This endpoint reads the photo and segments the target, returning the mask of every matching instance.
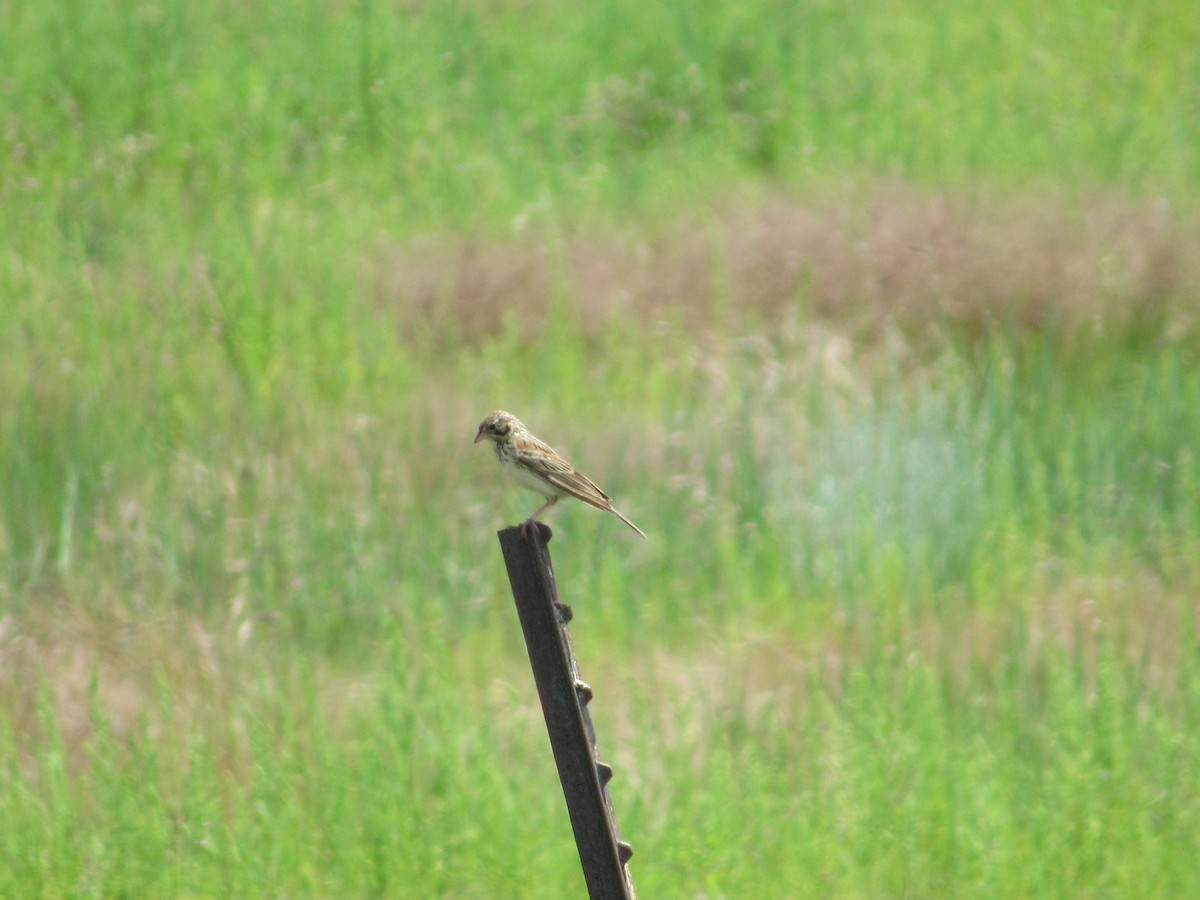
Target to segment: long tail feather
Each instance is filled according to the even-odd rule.
[[[610,505],[609,510],[618,518],[645,539],[647,537],[645,533],[622,514]]]

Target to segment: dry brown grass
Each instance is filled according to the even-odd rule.
[[[553,241],[529,234],[504,241],[474,240],[372,248],[366,263],[372,296],[405,322],[469,338],[495,330],[507,319],[535,332],[556,294],[570,290],[586,326],[597,328],[614,315],[631,313],[649,320],[665,316],[702,328],[727,315],[769,316],[798,304],[818,316],[860,330],[895,325],[914,330],[947,325],[976,330],[998,323],[1013,328],[1039,328],[1050,322],[1070,328],[1103,322],[1122,327],[1150,315],[1177,331],[1196,328],[1200,282],[1200,221],[1173,208],[1168,200],[1132,201],[1101,195],[1074,202],[1030,196],[988,202],[885,185],[852,199],[799,201],[780,198],[754,205],[730,204],[705,220],[690,219],[652,232],[633,228],[617,234],[575,234]]]
[[[225,718],[228,698],[236,683],[218,657],[218,641],[206,627],[184,616],[144,623],[92,616],[83,602],[60,596],[47,598],[44,608],[19,617],[10,615],[0,621],[0,694],[26,764],[30,763],[38,747],[46,738],[47,721],[52,722],[69,764],[74,768],[88,763],[88,748],[101,724],[118,740],[130,739],[143,727],[167,743],[176,735],[181,741],[200,718],[210,727]],[[159,702],[159,688],[165,688],[171,699],[168,709]]]
[[[632,781],[658,778],[662,760],[637,758],[638,733],[656,733],[669,747],[695,747],[694,767],[704,769],[712,730],[741,729],[753,733],[801,732],[814,703],[841,703],[851,672],[891,672],[885,681],[902,691],[904,673],[921,669],[935,676],[952,702],[992,711],[1018,694],[1037,704],[1049,669],[1068,662],[1090,704],[1104,663],[1118,665],[1144,703],[1168,711],[1181,708],[1188,630],[1200,612],[1193,598],[1172,591],[1148,571],[1128,577],[1053,574],[1015,610],[952,602],[895,620],[865,609],[853,617],[843,612],[803,633],[759,627],[735,635],[716,629],[690,648],[628,650],[636,664],[620,653],[580,657],[584,675],[611,695],[630,699],[600,713],[606,742]],[[235,777],[245,776],[254,762],[246,737],[249,719],[315,715],[333,734],[351,734],[389,685],[387,673],[376,667],[354,670],[318,662],[303,685],[296,683],[296,670],[275,657],[260,623],[235,601],[224,620],[207,624],[187,614],[142,621],[90,615],[81,602],[49,597],[42,611],[0,620],[0,699],[15,730],[21,764],[31,773],[44,739],[48,711],[72,768],[87,768],[100,727],[118,743],[152,740],[164,755],[186,760],[188,743],[197,739],[218,750],[220,765]],[[456,679],[489,686],[479,697],[492,721],[508,721],[513,731],[499,739],[520,742],[537,733],[538,710],[517,647],[505,646],[514,636],[482,632],[451,650]]]
[[[711,746],[703,732],[736,725],[765,736],[783,725],[788,733],[801,734],[812,704],[843,701],[850,673],[881,672],[880,683],[900,695],[905,689],[905,674],[919,670],[934,674],[948,701],[995,714],[1003,704],[1019,701],[1039,706],[1045,699],[1048,671],[1067,669],[1090,707],[1096,703],[1103,668],[1118,669],[1129,693],[1142,705],[1182,715],[1186,700],[1180,674],[1186,665],[1191,630],[1200,610],[1193,597],[1167,588],[1158,577],[1144,571],[1130,577],[1054,576],[1021,601],[1021,608],[998,610],[965,602],[921,610],[889,623],[869,609],[804,635],[775,630],[751,632],[733,637],[715,634],[691,651],[661,649],[637,654],[636,666],[620,658],[582,659],[583,673],[591,682],[632,701],[621,705],[628,714],[612,723],[609,738],[616,748],[636,748],[639,734],[655,733],[670,747],[695,747],[697,771]],[[624,758],[627,769],[655,768],[661,761]]]
[[[61,597],[48,610],[0,619],[0,694],[23,769],[32,778],[48,742],[59,745],[70,770],[88,770],[101,742],[110,741],[119,748],[151,743],[170,768],[187,769],[195,744],[213,749],[218,766],[235,777],[247,779],[256,760],[248,739],[251,731],[267,728],[286,731],[286,721],[316,715],[335,728],[370,701],[378,690],[376,675],[347,674],[310,660],[304,677],[257,632],[270,627],[250,616],[242,603],[232,603],[227,620],[213,624],[182,612],[139,621],[92,615],[82,601]],[[306,678],[317,688],[317,702],[310,706]]]

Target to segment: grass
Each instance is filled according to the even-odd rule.
[[[89,5],[0,7],[0,52],[13,63],[0,88],[0,307],[0,877],[3,896],[572,896],[581,890],[578,866],[492,532],[529,510],[469,440],[486,410],[509,406],[604,485],[650,540],[581,507],[555,510],[553,551],[581,659],[639,889],[646,896],[1184,896],[1196,893],[1196,771],[1200,380],[1196,351],[1196,15],[1183,1],[1117,10],[1023,4],[746,5],[689,10],[614,1],[599,4]]]

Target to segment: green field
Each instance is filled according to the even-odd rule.
[[[639,3],[193,3],[0,3],[0,693],[0,897],[573,897],[585,890],[495,536],[540,502],[503,483],[490,452],[470,443],[485,412],[508,407],[604,486],[649,539],[578,503],[554,509],[552,550],[599,736],[641,897],[1180,897],[1200,895],[1200,93],[1200,14],[1193,0],[1098,5],[1073,2]]]

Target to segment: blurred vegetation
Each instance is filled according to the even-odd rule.
[[[593,706],[638,887],[649,896],[1180,896],[1197,893],[1194,771],[1200,761],[1196,591],[1200,584],[1200,306],[1200,15],[1189,4],[757,3],[676,8],[664,3],[116,3],[0,6],[0,483],[0,895],[572,896],[581,882],[492,532],[532,510],[470,440],[483,413],[507,406],[594,477],[651,536],[643,545],[607,517],[565,504],[553,513],[554,552]]]

